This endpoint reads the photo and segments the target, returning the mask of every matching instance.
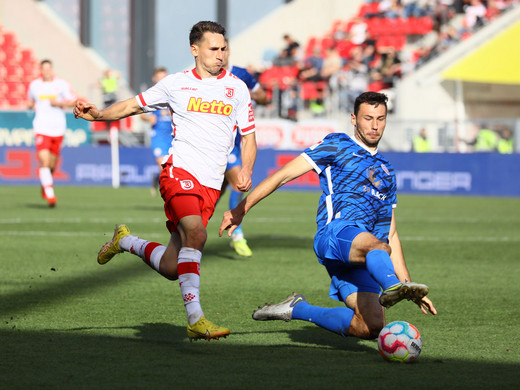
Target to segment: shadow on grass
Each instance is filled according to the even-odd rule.
[[[0,331],[2,362],[0,366],[0,387],[7,389],[45,388],[58,389],[89,389],[93,388],[114,389],[140,388],[155,389],[255,389],[288,388],[292,389],[349,388],[366,388],[407,386],[414,383],[420,388],[493,388],[499,384],[499,388],[514,388],[518,379],[518,366],[512,365],[452,360],[443,362],[423,357],[411,365],[386,363],[376,352],[356,339],[344,339],[321,330],[308,328],[287,331],[291,340],[299,343],[271,345],[250,345],[239,344],[233,341],[233,334],[226,340],[188,342],[185,327],[161,323],[146,323],[133,328],[133,336],[128,336],[128,329],[124,329],[126,337],[109,336],[102,333],[118,334],[123,328],[85,328],[66,331]]]
[[[247,241],[254,254],[256,249],[260,248],[263,250],[282,249],[300,249],[309,250],[312,256],[313,254],[313,238],[292,236],[268,235],[247,235]],[[241,257],[235,254],[234,250],[230,246],[230,238],[225,235],[217,239],[210,239],[204,249],[204,255],[211,255],[229,259],[236,259]]]

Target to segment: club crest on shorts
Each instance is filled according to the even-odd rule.
[[[194,185],[192,181],[190,180],[182,180],[180,181],[181,187],[182,189],[186,190],[190,190],[194,188]]]
[[[225,87],[225,93],[226,97],[231,99],[232,98],[233,98],[235,93],[235,89],[230,87]]]

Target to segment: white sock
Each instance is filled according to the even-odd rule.
[[[244,237],[243,233],[233,233],[231,237],[234,242],[238,241],[244,238]]]
[[[46,167],[43,167],[39,168],[39,175],[40,181],[45,193],[46,198],[52,198],[55,196],[53,188],[53,181],[52,174],[50,168]]]
[[[160,261],[163,255],[166,250],[166,246],[153,242],[148,241],[132,235],[128,235],[121,238],[119,242],[119,247],[122,249],[138,256],[147,264],[156,271],[159,272]]]
[[[179,283],[187,314],[189,325],[196,323],[204,314],[200,304],[199,288],[200,284],[200,262],[202,254],[200,251],[192,248],[184,247],[179,251],[177,269],[178,273]]]

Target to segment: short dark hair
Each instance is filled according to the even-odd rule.
[[[167,68],[165,67],[159,66],[161,67],[156,67],[154,70],[154,75],[161,72],[168,73]]]
[[[48,59],[44,59],[40,62],[40,66],[42,66],[47,63],[48,64],[52,66],[52,61]]]
[[[202,39],[205,32],[208,32],[220,34],[225,37],[226,33],[225,28],[221,25],[215,22],[211,21],[200,21],[193,26],[190,32],[189,38],[190,46],[194,44],[199,43]]]
[[[388,98],[385,94],[376,92],[364,92],[357,97],[354,104],[354,114],[357,115],[359,111],[361,104],[365,103],[376,107],[380,104],[383,104],[387,110],[387,104]]]

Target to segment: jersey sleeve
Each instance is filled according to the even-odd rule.
[[[161,80],[156,84],[145,91],[136,96],[137,102],[144,112],[151,112],[163,109],[169,109],[168,100],[169,94],[167,80],[175,76],[171,75]]]
[[[255,123],[253,109],[249,91],[245,86],[241,90],[242,98],[240,103],[237,109],[237,125],[239,129],[241,135],[244,135],[252,133],[255,131]]]
[[[334,133],[327,135],[324,139],[304,150],[302,155],[311,165],[315,171],[319,174],[327,167],[332,164],[337,152],[339,143],[338,139],[337,134]]]

